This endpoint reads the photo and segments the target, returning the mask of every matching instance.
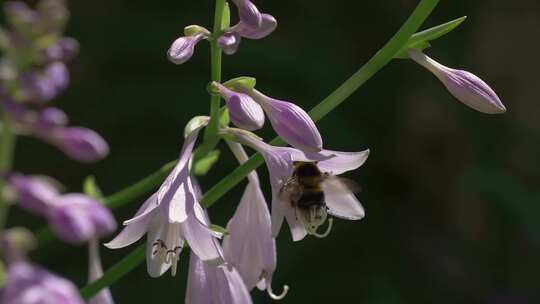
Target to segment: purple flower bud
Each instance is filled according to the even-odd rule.
[[[252,27],[243,22],[241,22],[236,26],[235,30],[243,37],[250,39],[261,39],[267,36],[275,30],[277,26],[277,21],[272,15],[266,14],[262,14],[262,22],[260,27]]]
[[[50,225],[57,236],[61,239],[66,242],[75,244],[88,241],[94,238],[98,238],[112,233],[116,227],[116,222],[110,210],[105,207],[101,204],[88,196],[77,193],[73,193],[60,196],[55,201],[49,213],[48,218]]]
[[[45,50],[45,54],[48,60],[53,61],[68,61],[74,58],[78,54],[79,50],[79,44],[74,38],[65,37],[60,39],[57,43],[49,47]]]
[[[219,89],[221,96],[226,100],[227,106],[231,120],[237,127],[251,131],[253,131],[263,127],[265,119],[264,112],[260,105],[255,102],[249,95],[233,91],[220,84],[215,83]]]
[[[46,67],[43,73],[31,72],[26,73],[21,76],[21,80],[22,100],[26,102],[36,102],[40,103],[47,102],[53,99],[66,89],[69,83],[69,73],[65,65],[60,62],[53,62]]]
[[[51,128],[60,127],[66,126],[68,122],[68,118],[64,111],[60,109],[54,107],[46,108],[39,112],[34,128],[42,130],[50,130]]]
[[[262,15],[257,8],[251,1],[247,0],[234,0],[235,5],[238,7],[240,20],[247,25],[251,27],[257,28],[261,27],[262,21]]]
[[[21,304],[58,303],[67,304],[84,304],[76,287],[69,281],[63,278],[57,276],[38,266],[32,264],[24,260],[19,260],[9,265],[6,284],[3,288],[0,298],[0,303]]]
[[[98,134],[94,131],[86,128],[78,127],[67,127],[55,130],[50,139],[53,143],[67,155],[76,160],[83,162],[95,162],[105,157],[109,152],[109,147],[105,140]]]
[[[433,73],[445,86],[453,96],[466,105],[480,112],[488,114],[498,114],[506,112],[505,107],[497,95],[485,82],[475,75],[466,71],[449,68],[437,62],[420,51],[415,49],[409,49],[409,57]]]
[[[168,59],[175,64],[182,64],[189,60],[193,56],[195,45],[203,39],[207,37],[205,33],[200,33],[193,36],[184,36],[179,38],[174,41],[168,51]]]
[[[218,38],[218,44],[225,54],[230,55],[234,54],[237,51],[241,41],[240,33],[239,35],[237,32],[231,32],[223,34],[221,37]]]
[[[16,174],[10,177],[9,182],[10,185],[16,193],[18,200],[19,206],[37,215],[45,216],[48,212],[51,203],[59,194],[58,190],[50,181],[45,178],[37,176],[25,176]]]
[[[254,89],[248,92],[253,99],[262,106],[263,110],[268,116],[273,128],[279,136],[292,146],[301,150],[309,152],[316,152],[321,150],[323,145],[321,136],[315,124],[308,114],[303,109],[292,103],[271,98]]]

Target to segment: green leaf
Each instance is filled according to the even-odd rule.
[[[216,232],[220,233],[224,235],[228,235],[229,233],[227,229],[221,226],[214,224],[210,224],[209,228],[213,231]]]
[[[230,8],[228,3],[226,2],[223,9],[222,13],[221,26],[221,30],[226,29],[230,27]]]
[[[254,88],[256,84],[256,78],[244,76],[239,77],[235,78],[229,80],[222,84],[226,87],[230,89],[237,89],[250,90]]]
[[[104,196],[97,184],[94,176],[89,176],[84,180],[83,185],[83,189],[84,193],[88,195],[101,201],[103,200]]]
[[[462,23],[466,19],[466,15],[457,19],[448,22],[425,30],[414,34],[411,37],[406,44],[394,57],[404,59],[408,58],[407,51],[412,48],[420,50],[430,47],[429,41],[434,40],[448,33],[454,29]]]
[[[196,162],[194,166],[194,170],[195,174],[199,176],[204,175],[208,174],[207,173],[217,161],[218,160],[220,155],[220,151],[218,150],[212,150],[206,155],[201,158]]]

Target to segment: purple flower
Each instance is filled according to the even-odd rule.
[[[89,241],[89,275],[88,282],[91,283],[97,280],[103,276],[103,272],[99,250],[99,244],[97,238]],[[114,304],[112,296],[109,289],[107,288],[100,291],[99,293],[89,300],[88,304]]]
[[[117,237],[105,245],[109,248],[113,249],[125,247],[135,242],[148,232],[146,257],[148,274],[152,277],[158,277],[172,267],[172,275],[175,275],[179,255],[186,240],[192,251],[203,261],[221,264],[221,254],[215,243],[215,239],[218,235],[209,229],[209,224],[206,216],[199,202],[193,181],[190,177],[188,164],[193,152],[194,145],[201,127],[200,125],[188,135],[183,146],[178,163],[161,186],[141,207],[132,219],[124,222],[125,227]]]
[[[213,83],[217,87],[221,96],[225,99],[231,120],[233,124],[240,128],[251,131],[259,129],[263,127],[265,119],[264,112],[260,105],[255,102],[249,95],[233,91],[218,83]]]
[[[420,51],[415,49],[409,49],[409,57],[433,73],[445,86],[453,96],[466,105],[480,112],[488,114],[500,114],[506,112],[506,108],[497,95],[485,82],[475,75],[469,72],[462,70],[458,70],[447,67],[437,62]]]
[[[238,8],[240,20],[247,25],[254,28],[260,28],[262,24],[262,15],[257,8],[251,1],[247,0],[232,0]]]
[[[95,238],[100,238],[113,232],[116,227],[116,222],[111,212],[99,202],[88,196],[78,193],[72,193],[59,196],[53,202],[50,208],[48,216],[48,221],[52,229],[59,238],[68,243],[76,244],[88,241]]]
[[[10,22],[15,28],[20,29],[28,29],[29,26],[34,25],[38,21],[39,17],[36,11],[32,10],[27,4],[21,1],[6,1],[4,4],[4,9],[7,17]]]
[[[93,130],[81,127],[64,127],[55,129],[51,132],[47,132],[40,137],[42,137],[55,145],[68,156],[81,162],[94,162],[100,160],[109,154],[109,146],[104,139],[97,133]]]
[[[74,304],[85,304],[81,298],[77,289],[72,283],[67,280],[57,276],[38,266],[32,264],[23,260],[19,260],[9,265],[7,280],[0,297],[0,302],[7,304],[34,304],[51,303]]]
[[[262,192],[257,174],[254,170],[248,176],[249,181],[241,200],[233,216],[227,224],[228,234],[224,237],[223,244],[224,257],[227,262],[238,270],[249,291],[257,286],[262,290],[266,289],[269,295],[276,300],[284,298],[288,290],[288,286],[284,286],[283,292],[279,295],[275,295],[272,290],[272,279],[276,266],[276,248],[275,241],[272,236],[271,217],[264,196]],[[240,163],[246,162],[248,158],[241,145],[237,143],[228,142],[231,149]]]
[[[236,132],[238,139],[261,153],[265,160],[269,172],[272,191],[272,230],[274,238],[278,235],[284,218],[286,218],[290,228],[293,240],[298,241],[304,238],[307,233],[321,237],[326,236],[331,226],[331,221],[329,227],[325,233],[319,234],[316,229],[325,222],[328,213],[337,217],[350,220],[358,220],[364,217],[364,209],[353,193],[347,189],[330,187],[324,189],[326,209],[318,210],[323,214],[313,214],[297,207],[280,195],[283,186],[291,177],[294,170],[293,162],[300,161],[317,162],[317,166],[323,174],[338,175],[358,168],[365,162],[369,154],[369,150],[358,152],[344,152],[325,150],[315,153],[303,152],[293,148],[272,146],[245,134]]]
[[[256,102],[260,104],[264,111],[268,116],[273,128],[279,136],[292,146],[301,150],[311,152],[320,151],[323,145],[321,136],[315,124],[308,114],[302,109],[296,105],[290,102],[274,99],[269,97],[252,88],[248,93]]]
[[[189,60],[193,56],[195,45],[203,39],[207,38],[207,34],[203,32],[196,34],[192,36],[184,36],[177,39],[173,42],[169,49],[167,54],[169,60],[175,64],[182,64]]]
[[[242,280],[242,278],[236,269],[227,265],[218,266],[205,263],[196,255],[192,253],[190,257],[190,261],[188,279],[185,302],[187,304],[251,304],[252,302],[249,292]]]
[[[240,44],[241,40],[240,34],[236,32],[227,32],[218,38],[218,46],[222,49],[225,54],[230,55],[236,53]]]
[[[41,176],[27,176],[16,174],[9,178],[9,184],[15,192],[18,198],[19,206],[37,215],[45,216],[47,215],[52,201],[60,195],[58,190],[50,180]]]

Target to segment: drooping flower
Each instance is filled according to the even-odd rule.
[[[251,96],[263,109],[268,116],[273,128],[279,136],[292,146],[303,151],[312,152],[320,151],[323,145],[322,138],[315,124],[309,115],[300,107],[290,102],[271,98],[254,89],[244,92]]]
[[[445,66],[439,63],[418,50],[414,49],[409,49],[409,57],[433,73],[445,86],[453,96],[466,105],[480,112],[488,114],[500,114],[506,112],[506,108],[497,95],[484,81],[475,75],[467,71],[454,69]]]
[[[190,261],[185,302],[187,304],[251,304],[252,302],[249,292],[244,283],[241,276],[235,268],[227,264],[219,265],[208,264],[202,261],[197,255],[192,252],[190,256]]]
[[[272,278],[276,268],[276,245],[272,234],[271,217],[264,196],[262,192],[257,174],[254,170],[248,176],[249,183],[233,216],[229,221],[227,225],[228,234],[224,236],[223,245],[224,259],[240,273],[249,291],[257,286],[262,290],[266,289],[269,295],[275,300],[284,298],[288,290],[288,286],[284,286],[283,292],[279,295],[274,294],[272,287]],[[248,158],[241,145],[237,143],[227,142],[240,163],[246,162]]]
[[[125,247],[135,242],[147,233],[147,249],[146,256],[148,273],[152,277],[159,277],[172,267],[172,274],[175,275],[179,255],[186,240],[194,254],[204,261],[217,264],[221,263],[221,255],[215,243],[216,233],[210,230],[209,224],[202,208],[199,203],[190,174],[189,163],[198,134],[202,124],[197,128],[193,128],[184,142],[178,163],[158,190],[145,202],[132,219],[124,222],[125,228],[115,239],[105,245],[109,248],[113,249]]]
[[[209,33],[201,32],[191,36],[183,36],[178,38],[173,42],[168,51],[167,54],[170,61],[177,65],[185,63],[187,61],[193,56],[196,44],[202,40],[208,37]]]
[[[57,276],[40,267],[22,259],[15,261],[9,265],[8,270],[7,282],[3,289],[0,302],[8,304],[36,304],[51,303],[74,304],[85,304],[76,287],[69,281],[63,278]]]
[[[260,105],[255,102],[249,95],[242,93],[233,91],[218,83],[213,83],[217,87],[221,96],[225,99],[230,118],[234,125],[245,130],[253,131],[263,127],[265,119],[264,112]]]
[[[272,146],[248,135],[232,130],[239,141],[252,147],[263,155],[269,172],[272,191],[272,230],[274,238],[278,235],[284,218],[286,218],[290,228],[293,240],[298,241],[304,238],[308,233],[317,236],[326,236],[331,226],[331,221],[326,232],[322,234],[317,232],[317,228],[324,223],[327,213],[340,218],[351,220],[358,220],[364,217],[364,209],[353,193],[344,188],[339,191],[329,188],[324,191],[325,205],[328,210],[321,210],[322,214],[314,218],[311,214],[304,214],[302,210],[295,206],[280,195],[282,187],[292,176],[294,169],[293,162],[298,161],[317,162],[317,166],[324,174],[337,175],[359,168],[366,160],[369,154],[369,150],[358,152],[344,152],[325,150],[318,152],[304,152],[293,148]]]
[[[77,244],[87,242],[92,239],[102,237],[108,235],[114,231],[116,227],[116,222],[111,212],[99,202],[89,196],[79,193],[69,193],[57,197],[52,200],[47,216],[49,224],[57,236],[62,240],[69,243]]]
[[[99,250],[99,243],[97,239],[94,239],[89,242],[89,267],[88,282],[91,283],[95,281],[103,276],[103,270],[100,257]],[[100,291],[99,293],[89,300],[88,304],[115,304],[111,294],[110,290],[107,288]]]

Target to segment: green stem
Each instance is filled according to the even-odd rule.
[[[9,118],[5,112],[0,113],[1,124],[0,145],[0,174],[6,173],[10,171],[12,166],[14,149],[15,147],[16,137],[12,128],[11,123]],[[6,222],[9,209],[9,203],[5,201],[2,194],[5,186],[5,181],[0,175],[0,231],[4,227]]]
[[[421,25],[435,7],[440,0],[422,0],[409,18],[396,34],[392,37],[388,43],[356,73],[312,110],[310,114],[316,122],[336,107],[392,59],[392,58],[404,45],[408,40]],[[263,163],[263,158],[259,153],[250,158],[247,162],[237,168],[208,191],[204,196],[201,203],[206,207],[211,205],[243,179],[249,172],[255,169]],[[133,263],[136,261],[139,263],[143,261],[144,250],[141,246],[105,273],[101,279],[83,288],[82,292],[85,297],[96,294],[99,290],[108,286],[135,267]],[[282,143],[281,139],[277,138],[270,143],[275,144]]]
[[[212,150],[213,150],[218,143],[220,139],[218,135],[219,123],[220,97],[221,96],[212,94],[210,98],[210,121],[205,131],[203,143],[200,146],[195,156],[195,161],[208,154]],[[222,51],[221,50],[217,43],[217,39],[210,39],[211,63],[211,81],[221,82]],[[214,18],[213,33],[221,32],[222,28],[223,14],[226,3],[226,0],[216,0],[215,13]]]
[[[80,292],[84,299],[89,299],[96,295],[99,291],[106,287],[110,286],[135,268],[141,263],[145,260],[145,244],[139,246],[129,254],[117,263],[110,268],[102,277],[90,284],[81,289]]]

